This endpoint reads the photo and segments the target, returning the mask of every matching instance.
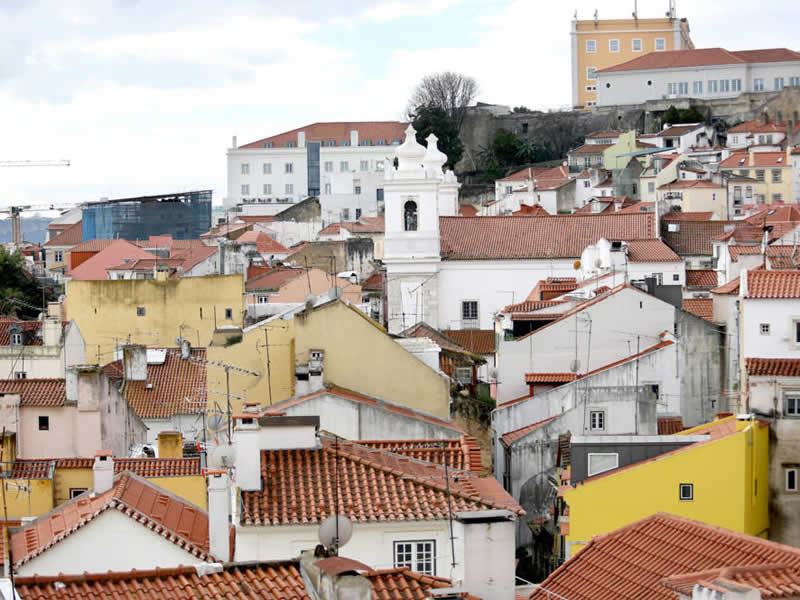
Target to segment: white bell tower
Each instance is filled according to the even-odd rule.
[[[384,186],[385,212],[385,242],[384,261],[387,273],[388,325],[389,333],[398,333],[422,320],[436,329],[440,327],[438,310],[440,249],[439,220],[440,213],[456,214],[458,185],[450,171],[447,178],[441,169],[448,158],[437,148],[437,138],[432,133],[427,140],[427,149],[417,143],[413,127],[409,124],[404,142],[396,148],[397,168],[387,168]],[[439,196],[441,191],[445,191],[444,197]]]

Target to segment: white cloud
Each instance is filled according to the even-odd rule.
[[[429,17],[439,14],[446,9],[458,3],[459,0],[390,0],[369,8],[363,11],[360,16],[366,21],[385,22],[404,17]]]

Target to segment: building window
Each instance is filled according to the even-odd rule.
[[[324,140],[323,142],[323,146],[328,147],[335,147],[336,143],[336,141],[334,140]]]
[[[583,186],[584,188],[588,188],[591,187],[591,181],[587,179],[583,181]]]
[[[232,320],[233,316],[233,312],[231,308],[226,308],[225,311],[225,319],[228,320]]]
[[[455,378],[458,383],[462,385],[471,385],[473,380],[472,379],[472,367],[455,367]]]
[[[41,414],[38,418],[38,431],[49,431],[50,427],[49,426],[49,416],[43,416]]]
[[[796,417],[800,417],[800,394],[796,394],[790,395],[786,395],[784,403],[784,414],[787,416]]]
[[[763,335],[770,335],[770,324],[768,323],[761,323],[760,326],[760,334]]]
[[[717,80],[708,80],[708,92],[709,94],[713,94],[717,93]]]
[[[587,67],[587,79],[590,80],[596,80],[596,74],[597,68],[595,67]]]
[[[701,80],[699,81],[694,81],[693,84],[693,94],[697,95],[701,95],[703,92],[703,81]]]
[[[10,346],[23,346],[23,334],[20,332],[12,332],[10,335]]]
[[[296,147],[296,142],[294,141],[288,141],[285,143],[285,147],[289,148],[293,148]]]
[[[761,92],[759,91],[764,91],[764,79],[762,78],[755,78],[753,81],[753,87],[754,91]]]
[[[368,139],[363,139],[359,140],[359,146],[371,146],[371,141]]]
[[[21,371],[16,371],[14,375],[15,380],[16,379],[27,379],[27,372]]]
[[[601,410],[595,411],[590,411],[590,431],[605,431],[605,411]]]
[[[241,196],[245,196],[249,195],[250,192],[250,188],[249,184],[242,184],[241,187]]]
[[[257,296],[257,303],[260,304],[265,304],[269,303],[269,296],[266,296],[261,295]]]
[[[269,141],[270,142],[264,142],[262,145],[263,148],[272,148],[273,146],[273,142]]]
[[[477,329],[479,326],[479,319],[478,300],[467,300],[461,302],[462,328],[465,329]]]
[[[792,76],[794,77],[790,77],[790,86],[800,86],[800,77],[796,76]]]
[[[293,163],[289,162],[285,163],[285,173],[289,174],[292,173],[293,173]]]
[[[663,51],[666,49],[666,45],[665,38],[656,38],[655,43],[655,50],[658,51]]]
[[[139,305],[136,309],[136,313],[137,317],[143,317],[146,315],[146,311],[145,307]]]
[[[363,171],[368,171],[369,167],[369,161],[365,160],[361,160],[363,161],[360,161],[360,170]]]
[[[796,344],[800,344],[800,320],[794,320],[793,323],[794,334],[795,338],[794,343]]]
[[[76,497],[87,491],[87,488],[70,488],[69,491],[69,498],[71,499]]]
[[[63,251],[59,250],[55,251],[54,252],[54,262],[57,263],[62,263],[63,261]]]
[[[348,161],[340,161],[340,172],[346,172],[349,170],[349,166]]]
[[[679,486],[679,499],[682,501],[693,501],[693,484],[689,483],[680,483]]]
[[[362,213],[362,209],[360,208],[356,208],[355,211],[355,219],[358,221],[361,217]]]
[[[268,175],[272,173],[272,167],[271,163],[263,163],[263,174]]]
[[[356,195],[360,195],[361,193],[361,186],[360,184],[356,184],[355,186],[354,184],[354,194]]]
[[[263,184],[263,193],[266,195],[270,195],[272,192],[272,188],[271,184]]]
[[[325,161],[324,166],[324,171],[327,172],[332,172],[333,170],[333,161]]]
[[[383,188],[377,188],[376,191],[376,201],[379,202],[383,202],[384,200],[384,192]]]
[[[435,575],[436,544],[434,540],[419,540],[415,541],[406,541],[394,542],[394,568],[407,567],[412,571],[428,575]]]
[[[609,42],[609,52],[615,53],[620,51],[619,43],[619,39],[610,39]]]
[[[741,90],[741,79],[735,79],[731,80],[731,87],[732,91],[736,92],[740,92]]]
[[[412,200],[408,200],[404,206],[404,231],[416,231],[418,226],[417,217],[417,204]]]
[[[617,453],[589,453],[587,459],[587,476],[591,477],[603,472],[618,468],[619,464],[619,458]]]
[[[772,169],[771,172],[771,177],[772,183],[781,183],[782,172],[781,169]]]
[[[285,187],[285,193],[288,195],[292,195],[293,193],[293,184],[286,184]]]
[[[762,170],[756,170],[755,172],[757,181],[762,182],[766,181],[765,180],[765,170],[761,169]]]
[[[641,52],[642,50],[642,40],[640,39],[633,39],[632,42],[632,51],[635,52]]]
[[[785,490],[794,492],[798,491],[798,468],[785,468]]]
[[[673,275],[673,281],[679,281],[680,277],[680,275],[676,273],[674,274]]]
[[[589,53],[594,53],[596,52],[597,48],[596,40],[587,40],[586,43],[586,52]]]
[[[528,134],[529,130],[529,124],[527,123],[522,123],[522,133],[524,134]]]
[[[241,166],[241,174],[244,175],[249,175],[249,163],[242,163]]]
[[[776,77],[774,80],[774,89],[777,91],[782,90],[784,87],[784,78],[782,77]]]
[[[331,183],[325,183],[324,186],[324,193],[327,194],[331,194],[331,188],[332,190]]]
[[[650,193],[654,193],[655,191],[655,182],[648,182],[648,192]]]
[[[350,140],[342,140],[339,145],[343,147],[349,147],[350,145]]]
[[[772,195],[772,203],[781,203],[782,201],[782,194],[778,193],[776,193]]]
[[[350,215],[349,208],[343,208],[342,211],[342,217],[341,217],[343,221],[349,221]]]

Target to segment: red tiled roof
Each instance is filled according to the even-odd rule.
[[[129,241],[142,248],[169,248],[171,251],[184,250],[191,248],[201,248],[206,247],[202,240],[196,239],[174,239],[169,235],[158,235],[156,236],[151,236],[146,240]]]
[[[458,344],[474,354],[490,354],[495,352],[495,334],[494,330],[443,330],[442,334],[454,341]]]
[[[173,249],[169,258],[180,260],[183,273],[185,273],[208,258],[217,253],[218,248],[214,246],[204,246],[198,247],[192,247],[180,250]]]
[[[740,278],[736,277],[730,281],[709,291],[714,294],[727,295],[738,295],[739,291],[740,283]]]
[[[268,272],[259,275],[247,281],[245,287],[247,291],[262,290],[278,290],[287,283],[300,276],[305,276],[307,269],[305,268],[276,267]]]
[[[333,223],[328,225],[319,232],[319,235],[333,235],[339,233],[342,228],[352,233],[383,233],[385,230],[385,220],[383,216],[379,217],[363,217],[357,222],[349,222]]]
[[[362,283],[362,291],[383,291],[383,278],[381,272],[375,272]]]
[[[472,205],[463,205],[459,207],[458,212],[460,216],[471,217],[477,216],[478,208]]]
[[[679,231],[669,231],[667,222],[662,222],[662,239],[668,245],[680,256],[695,255],[704,255],[711,256],[713,252],[712,238],[725,233],[725,228],[736,225],[731,221],[707,221],[681,220],[678,224]]]
[[[74,280],[104,280],[108,279],[107,269],[137,259],[157,259],[155,255],[125,240],[119,239],[113,240],[110,245],[68,272],[67,276]]]
[[[664,513],[658,513],[604,535],[594,537],[587,545],[550,575],[530,596],[530,600],[545,600],[549,593],[575,600],[638,600],[644,598],[651,600],[674,600],[675,594],[663,587],[660,582],[664,577],[726,566],[750,566],[781,563],[800,570],[800,549]]]
[[[0,346],[10,346],[10,327],[15,326],[20,328],[23,335],[23,345],[30,346],[38,346],[42,345],[42,340],[38,335],[41,329],[41,321],[37,320],[21,320],[14,317],[0,316]]]
[[[622,71],[660,69],[669,69],[715,65],[752,63],[757,62],[772,62],[795,61],[800,60],[800,54],[784,48],[744,51],[729,51],[718,47],[712,48],[679,50],[652,52],[623,63],[599,70],[598,73],[604,73]]]
[[[240,221],[246,223],[263,223],[274,222],[277,218],[274,216],[262,216],[239,215],[235,217],[235,221]]]
[[[800,298],[800,270],[788,271],[781,271],[755,269],[747,272],[747,298],[766,299],[785,299]]]
[[[687,287],[705,287],[712,288],[717,286],[718,279],[715,271],[710,269],[692,269],[690,270],[686,270],[686,283]]]
[[[746,358],[746,370],[749,376],[777,376],[800,377],[800,359],[764,358]]]
[[[12,534],[10,545],[14,559],[14,566],[18,567],[46,551],[54,545],[89,523],[107,509],[115,509],[184,549],[199,560],[204,560],[209,557],[208,514],[199,508],[130,473],[125,473],[116,477],[112,488],[100,494],[83,494],[63,504]],[[218,557],[224,560],[230,557]]]
[[[635,202],[635,203],[628,206],[625,206],[616,211],[617,214],[627,214],[650,213],[654,212],[655,204],[654,202],[639,202]]]
[[[568,168],[561,166],[548,168],[528,167],[513,173],[502,179],[496,180],[501,182],[510,181],[518,181],[546,179],[558,179],[568,177]]]
[[[70,250],[73,252],[98,252],[103,250],[112,244],[115,241],[111,239],[92,239],[75,246]]]
[[[138,458],[121,458],[113,457],[115,475],[129,471],[141,477],[148,478],[185,476],[201,475],[200,457],[166,458],[152,458],[148,457]],[[58,458],[54,459],[56,469],[88,469],[93,467],[94,458]],[[24,462],[17,459],[14,463]]]
[[[420,338],[429,338],[435,343],[439,345],[442,349],[461,354],[467,354],[471,352],[440,331],[423,322],[420,322],[412,326],[401,332],[401,336]]]
[[[19,577],[14,578],[17,590],[25,600],[115,600],[139,598],[156,598],[180,600],[205,600],[212,599],[239,600],[251,600],[255,598],[270,600],[310,600],[297,561],[279,561],[275,562],[230,564],[225,565],[221,573],[199,575],[195,566],[181,566],[174,568],[91,574]],[[384,600],[395,600],[396,596],[389,596]]]
[[[422,574],[410,571],[407,567],[369,571],[362,574],[369,579],[373,589],[373,600],[424,600],[431,598],[430,589],[449,588],[453,586],[449,579]],[[472,600],[479,600],[467,594],[463,596]]]
[[[8,477],[12,479],[52,479],[56,463],[55,459],[15,459]]]
[[[201,238],[227,237],[229,234],[241,231],[248,231],[252,229],[253,223],[244,223],[230,222],[217,225],[211,228],[208,232],[201,234]]]
[[[662,216],[662,220],[673,221],[710,221],[715,213],[708,211],[710,212],[669,212]]]
[[[40,378],[36,379],[0,379],[0,394],[21,394],[20,406],[33,407],[54,407],[63,406],[66,398],[66,392],[65,379],[48,378]]]
[[[796,251],[795,246],[787,245],[769,245],[766,250],[767,258],[783,258],[796,259],[800,258],[800,251]],[[749,246],[732,244],[727,247],[732,261],[737,263],[741,255],[762,255],[762,245],[751,245]],[[792,265],[793,261],[789,259],[788,265]]]
[[[237,243],[255,243],[257,248],[258,252],[263,254],[288,253],[288,249],[265,233],[260,231],[247,231],[236,239]]]
[[[727,134],[736,133],[774,133],[772,132],[783,133],[786,129],[786,124],[781,122],[770,121],[766,124],[762,123],[760,119],[755,119],[746,121],[732,127],[727,130]]]
[[[516,211],[512,212],[512,216],[521,216],[525,215],[538,216],[548,216],[550,213],[540,205],[536,204],[532,206],[521,204],[520,209]]]
[[[681,417],[658,417],[657,421],[658,435],[672,435],[678,433],[684,429],[682,419]]]
[[[684,298],[682,301],[682,306],[683,310],[708,321],[713,321],[713,298]]]
[[[585,144],[571,150],[566,154],[599,154],[603,153],[606,149],[610,148],[614,144]]]
[[[385,145],[390,145],[392,141],[403,141],[408,123],[394,121],[369,121],[365,122],[318,122],[239,146],[240,149],[263,148],[265,142],[272,142],[273,148],[285,147],[286,142],[297,142],[299,132],[305,132],[306,142],[313,141],[335,141],[337,146],[341,146],[342,141],[350,142],[350,132],[357,129],[359,136],[359,143],[368,140],[373,143],[377,140],[384,140]]]
[[[658,133],[659,137],[675,137],[682,136],[699,128],[703,127],[703,123],[694,123],[696,124],[678,125],[673,125],[663,130]]]
[[[538,372],[534,373],[525,373],[525,384],[550,383],[565,383],[573,381],[577,378],[576,373],[566,372]]]
[[[736,168],[734,169],[761,167],[779,168],[784,167],[791,168],[791,162],[787,160],[787,156],[785,152],[734,152],[726,159],[720,163],[720,168]],[[745,159],[744,163],[740,164],[742,158]]]
[[[540,421],[506,433],[501,436],[501,441],[504,446],[508,447],[515,442],[547,423],[561,415],[555,415]]]
[[[691,597],[696,584],[719,591],[735,589],[737,591],[756,590],[760,592],[760,598],[798,598],[800,594],[800,572],[795,568],[782,564],[772,564],[757,566],[728,567],[668,577],[662,580],[661,584],[682,596]]]
[[[392,440],[358,440],[358,444],[364,446],[406,456],[423,461],[442,465],[446,464],[451,468],[469,471],[479,474],[483,472],[480,446],[475,438],[464,435],[459,438],[451,439]]]
[[[334,472],[338,467],[340,511],[356,522],[418,520],[438,520],[448,518],[450,500],[453,512],[485,510],[493,508],[506,509],[521,515],[525,512],[494,478],[480,478],[466,471],[452,470],[448,472],[450,499],[448,493],[444,467],[361,446],[354,442],[340,441],[336,444],[328,436],[321,436],[321,449],[261,451],[262,481],[271,483],[261,491],[246,491],[242,493],[242,525],[286,525],[319,523],[336,511],[336,495],[334,491]]]
[[[181,359],[179,349],[171,348],[161,348],[167,352],[164,364],[147,364],[147,381],[127,381],[123,389],[123,394],[138,416],[143,419],[158,419],[169,418],[181,414],[199,414],[206,406],[205,389],[207,385],[206,364],[202,362],[206,357],[206,348],[191,348],[192,359]],[[118,378],[122,371],[122,361],[115,361],[104,366],[104,370],[109,377]]]
[[[800,212],[796,205],[779,205],[773,204],[762,208],[756,213],[746,218],[745,221],[755,225],[763,225],[764,223],[787,222],[795,223],[800,221]]]
[[[624,132],[616,131],[604,131],[600,131],[594,132],[585,136],[587,139],[604,138],[617,138]]]
[[[668,246],[660,240],[656,239],[648,240],[632,240],[628,242],[628,260],[631,262],[681,262],[681,258]]]
[[[536,301],[526,300],[526,301],[506,306],[502,312],[515,313],[524,313],[537,311],[544,308],[548,308],[562,304],[566,301],[561,300],[555,301]],[[575,289],[574,286],[567,291],[571,291]]]
[[[548,258],[578,258],[585,248],[601,238],[620,240],[654,238],[652,215],[643,213],[630,215],[591,215],[583,216],[567,215],[507,217],[488,216],[471,218],[463,217],[440,217],[441,253],[443,259],[454,260]]]
[[[699,179],[695,180],[684,179],[660,186],[659,186],[658,190],[685,189],[693,189],[697,188],[710,189],[712,188],[717,189],[723,189],[723,186],[714,183],[708,180]]]
[[[72,247],[82,243],[82,221],[78,221],[65,229],[56,236],[44,244],[45,247]]]

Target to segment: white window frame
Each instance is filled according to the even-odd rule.
[[[598,474],[613,470],[619,467],[619,453],[587,453],[587,477],[592,477]],[[591,462],[593,457],[607,457],[612,455],[615,459],[615,463],[612,467],[604,468],[598,470],[592,469]]]
[[[784,392],[783,405],[783,416],[791,418],[800,418],[800,392],[796,391],[790,391],[788,392]]]
[[[258,295],[257,298],[257,304],[265,304],[269,303],[269,295]]]
[[[348,172],[349,170],[349,161],[344,160],[346,161],[340,161],[340,172]]]
[[[784,490],[788,492],[796,492],[800,491],[800,486],[798,482],[798,477],[800,474],[800,470],[796,467],[784,467]],[[794,484],[791,488],[789,482],[789,476],[791,472],[793,474]]]
[[[263,184],[263,194],[268,195],[272,194],[272,188],[271,184],[267,183]]]
[[[293,184],[289,183],[288,183],[286,184],[285,185],[285,192],[286,194],[291,195],[294,193],[293,190]]]
[[[57,263],[62,263],[63,261],[63,251],[61,250],[58,250],[54,251],[54,262]]]
[[[597,41],[595,40],[586,40],[586,53],[591,53],[593,54],[597,52]]]
[[[471,385],[473,380],[472,373],[472,367],[455,367],[454,372],[454,377],[457,382],[463,385]]]
[[[666,39],[664,38],[656,38],[654,42],[654,50],[657,51],[666,51]],[[659,49],[659,45],[661,46]]]
[[[333,172],[333,161],[325,161],[324,164],[324,171],[327,172]]]
[[[465,299],[460,302],[460,309],[462,328],[465,329],[479,329],[480,325],[480,307],[479,300],[475,299]],[[465,317],[465,306],[468,304],[474,303],[475,307],[475,317]],[[474,323],[476,327],[465,327],[465,324],[472,324]]]
[[[250,174],[249,163],[241,163],[241,175],[248,175]]]
[[[694,501],[694,496],[693,483],[679,483],[679,500],[683,502]],[[688,495],[684,494],[684,490],[688,490]]]
[[[360,169],[363,173],[363,171],[368,171],[369,169],[369,161],[367,160],[361,160],[360,163]]]
[[[643,50],[643,46],[642,39],[637,38],[633,38],[635,39],[632,39],[632,51],[635,52],[640,52]],[[637,46],[637,41],[638,43],[638,49]]]
[[[22,332],[17,331],[10,334],[10,346],[20,346],[24,345],[24,337]]]
[[[16,371],[14,375],[14,379],[20,380],[27,379],[27,372],[23,371]]]
[[[606,431],[606,410],[589,410],[589,431]]]
[[[244,196],[248,196],[250,193],[250,188],[249,184],[241,184],[240,191],[241,195]]]
[[[771,335],[771,327],[770,323],[760,323],[759,325],[759,329],[760,335],[767,336]]]
[[[290,174],[294,172],[293,169],[293,164],[292,162],[288,162],[286,163],[285,164],[285,172],[286,174]]]
[[[267,162],[264,162],[262,168],[262,173],[266,175],[268,175],[272,174],[272,164]]]
[[[753,90],[757,92],[764,91],[764,79],[762,78],[754,78],[753,81]]]
[[[785,88],[785,81],[784,77],[775,77],[774,80],[774,87],[775,91],[779,91]]]
[[[588,66],[586,69],[586,79],[590,81],[596,81],[597,78],[596,75],[597,68],[592,66]]]
[[[404,567],[409,567],[412,571],[432,576],[436,575],[436,539],[424,539],[422,540],[397,540],[393,542],[393,564],[395,568]],[[402,548],[402,555],[398,557],[398,549]],[[426,568],[426,563],[429,563],[430,568]]]
[[[609,52],[612,53],[619,53],[620,51],[620,40],[616,38],[613,38],[608,40],[609,44]],[[614,49],[614,45],[616,45],[616,49]]]

